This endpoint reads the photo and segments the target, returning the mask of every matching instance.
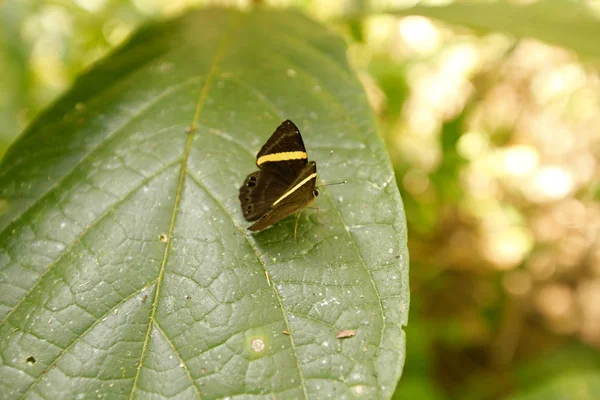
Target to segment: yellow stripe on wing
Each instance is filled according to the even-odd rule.
[[[302,151],[293,151],[291,152],[285,152],[269,154],[259,157],[257,161],[257,165],[261,165],[266,162],[272,162],[293,160],[300,159],[307,159],[307,153]]]
[[[291,189],[284,194],[278,199],[273,203],[273,206],[277,205],[277,204],[297,190],[309,181],[317,176],[317,173],[313,173],[299,183]]]

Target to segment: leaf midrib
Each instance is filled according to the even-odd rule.
[[[165,271],[177,218],[177,213],[180,202],[186,175],[189,156],[199,117],[202,111],[213,80],[219,65],[233,36],[241,21],[241,14],[236,14],[237,18],[231,18],[231,22],[219,44],[204,85],[200,94],[191,125],[188,131],[188,135],[184,149],[178,185],[173,208],[163,259],[157,280],[157,286],[151,310],[147,331],[139,360],[136,374],[132,387],[129,398],[133,400],[145,357],[155,317]],[[200,398],[200,391],[193,378],[191,383],[194,387],[199,398]],[[174,350],[183,363],[183,360],[175,348]]]

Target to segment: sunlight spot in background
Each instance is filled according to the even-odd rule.
[[[161,11],[162,7],[161,0],[131,0],[135,7],[141,12],[147,15],[152,15],[157,14]]]
[[[544,281],[549,279],[555,274],[556,270],[556,263],[553,254],[549,252],[539,251],[531,256],[529,261],[527,264],[527,268],[531,273],[533,278],[538,281]]]
[[[595,178],[596,174],[597,161],[595,156],[590,152],[594,150],[586,146],[586,148],[580,150],[575,154],[570,154],[566,161],[567,162],[572,176],[577,186],[586,185]]]
[[[131,33],[134,27],[121,20],[116,18],[112,18],[103,25],[102,31],[105,38],[111,45],[116,46],[123,42]]]
[[[544,166],[539,169],[530,180],[528,185],[524,186],[525,195],[530,201],[542,203],[543,202],[555,201],[563,198],[570,194],[574,187],[574,183],[571,174],[561,167],[557,166]]]
[[[504,149],[501,153],[501,163],[502,173],[518,177],[523,177],[531,174],[538,168],[539,162],[539,155],[537,151],[533,146],[527,145],[516,145]]]
[[[440,44],[440,33],[429,19],[419,16],[410,16],[401,19],[398,25],[399,34],[404,40],[408,48],[413,52],[419,54],[427,54],[432,53],[437,50]]]
[[[577,292],[577,303],[580,310],[581,320],[581,333],[582,339],[593,344],[600,345],[600,279],[596,279],[580,283]]]
[[[417,169],[410,169],[404,176],[402,182],[407,191],[411,193],[416,196],[422,194],[428,189],[429,185],[429,179],[427,174],[423,170]]]
[[[413,115],[413,118],[406,124],[398,127],[396,131],[398,133],[393,136],[394,145],[403,161],[429,172],[436,168],[439,164],[441,160],[441,152],[439,148],[435,146],[436,138],[433,134],[433,129],[429,130],[425,127],[421,130],[414,130],[411,126],[411,122],[415,123],[420,119],[425,125],[426,121],[433,123],[437,120],[429,113],[425,111],[419,115]]]
[[[423,109],[419,107],[411,111],[407,117],[407,122],[410,128],[415,132],[412,133],[416,136],[435,138],[439,127],[439,120],[432,109]],[[410,108],[411,104],[408,105]]]
[[[41,83],[57,90],[61,90],[67,86],[69,82],[68,74],[64,64],[61,59],[60,55],[64,50],[58,42],[49,37],[40,37],[35,43],[32,50],[31,57],[32,70]]]
[[[511,226],[503,228],[490,230],[484,234],[482,242],[482,248],[485,256],[497,269],[506,270],[514,268],[520,264],[533,246],[534,241],[531,232],[525,227]]]
[[[520,112],[523,108],[524,104],[524,100],[518,91],[518,89],[512,85],[502,82],[498,82],[495,86],[490,89],[482,101],[477,110],[480,118],[484,121],[486,126],[491,131],[512,130]]]
[[[365,22],[365,37],[369,49],[373,51],[382,50],[390,45],[390,38],[394,36],[392,34],[397,24],[397,18],[390,16],[380,15],[382,16],[377,16],[369,17]]]
[[[381,89],[377,84],[372,75],[365,72],[359,72],[358,76],[365,90],[367,97],[372,109],[376,113],[381,113],[385,109],[386,103],[386,98],[384,93]],[[356,65],[361,61],[357,61],[356,58],[352,58],[352,50],[357,48],[357,46],[350,46],[348,50],[348,56],[354,60],[351,64]],[[316,86],[315,88],[320,88],[320,86]],[[315,92],[319,92],[320,90],[315,90]]]
[[[442,59],[443,70],[447,75],[454,76],[458,78],[466,78],[470,76],[479,69],[481,60],[476,44],[467,42],[454,45],[443,53],[443,61]]]
[[[556,333],[567,334],[571,334],[577,329],[578,321],[578,317],[575,311],[575,300],[573,290],[567,284],[559,283],[551,283],[540,288],[534,298],[534,302],[547,322]]]
[[[600,278],[600,246],[594,246],[590,251],[589,257],[590,269],[594,276]]]
[[[173,16],[179,14],[189,8],[195,6],[206,5],[206,2],[201,0],[131,0],[134,6],[142,13],[150,16],[155,15]],[[218,1],[211,3],[215,6],[233,6],[242,9],[248,8],[249,0],[232,0],[230,1]]]
[[[44,104],[50,101],[67,88],[72,78],[64,60],[69,52],[68,45],[73,36],[73,18],[66,8],[56,5],[43,5],[38,13],[28,16],[23,22],[21,29],[23,40],[30,43],[31,51],[29,55],[29,61],[32,87],[31,94],[34,104]],[[31,116],[25,115],[23,110],[22,120],[26,124]]]
[[[179,14],[191,5],[201,5],[199,0],[194,1],[188,0],[171,0],[169,1],[163,1],[163,11],[166,16],[171,16]]]
[[[50,6],[43,7],[37,18],[38,25],[36,28],[41,29],[45,35],[52,36],[52,39],[58,41],[58,40],[71,35],[73,30],[72,16],[63,7],[50,5]],[[62,45],[63,48],[67,46]]]
[[[461,136],[457,144],[457,150],[460,155],[466,159],[473,160],[486,153],[487,153],[489,146],[489,137],[487,133],[480,131],[468,131]]]
[[[557,100],[558,97],[562,97],[561,101],[569,101],[564,96],[571,93],[579,87],[585,85],[587,78],[585,72],[581,66],[576,64],[567,64],[544,70],[534,77],[531,84],[531,91],[537,101],[542,104]]]
[[[469,193],[468,197],[472,197],[472,200],[480,200],[484,199],[491,202],[495,202],[500,193],[500,189],[498,183],[490,173],[487,158],[481,158],[476,160],[468,167],[463,172],[461,178],[461,182],[464,189]],[[472,209],[474,215],[478,215],[478,217],[483,218],[477,209]],[[468,198],[463,201],[466,205],[470,204],[470,200]]]
[[[87,11],[93,13],[95,13],[101,10],[106,5],[107,1],[108,0],[74,0],[74,1],[78,6]]]
[[[561,317],[567,314],[571,309],[573,301],[572,290],[570,287],[565,284],[549,284],[540,289],[536,297],[536,301],[540,304],[540,308],[545,316],[552,318]]]
[[[415,96],[420,103],[428,105],[438,116],[448,118],[460,112],[472,89],[468,79],[478,63],[478,57],[475,47],[465,44],[454,46],[443,51],[436,65],[421,69],[416,69],[414,74],[411,74],[414,79],[411,85],[415,91]]]
[[[517,297],[521,297],[527,295],[531,290],[533,286],[531,276],[529,272],[524,270],[515,270],[509,272],[503,276],[502,283],[505,290],[510,294]]]

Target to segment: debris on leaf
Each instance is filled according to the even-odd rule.
[[[349,338],[354,337],[356,333],[355,330],[341,330],[336,333],[336,338],[338,339]]]

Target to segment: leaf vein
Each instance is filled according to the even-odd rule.
[[[42,194],[38,197],[18,215],[14,217],[0,233],[6,232],[10,232],[10,228],[14,225],[25,215],[39,203],[60,186],[66,179],[72,175],[76,169],[80,165],[97,151],[107,142],[114,137],[133,121],[145,114],[149,109],[162,99],[185,86],[198,81],[199,77],[193,77],[176,85],[170,86],[157,96],[153,98],[142,106],[134,113],[122,124],[109,133],[86,153],[63,175],[58,179]]]
[[[48,371],[55,366],[64,354],[76,344],[83,337],[101,322],[108,316],[114,313],[114,310],[136,296],[156,283],[157,280],[155,279],[121,300],[104,314],[104,315],[95,321],[78,336],[73,339],[63,350],[61,350],[52,363],[49,364],[46,369]],[[24,399],[32,388],[43,379],[43,377],[48,375],[40,373],[36,379],[30,384],[24,392],[21,398]]]
[[[185,371],[188,378],[189,378],[192,385],[195,389],[198,399],[201,399],[200,391],[193,378],[192,377],[190,372],[186,364],[174,344],[169,338],[158,322],[154,321],[156,327],[164,337],[165,339],[170,345],[172,349],[178,358],[181,364],[181,366]]]
[[[112,204],[81,232],[78,237],[66,246],[64,251],[58,256],[56,260],[49,264],[39,278],[29,289],[22,299],[17,303],[0,323],[0,326],[6,322],[9,318],[19,307],[35,290],[41,282],[44,277],[53,270],[53,269],[65,255],[68,255],[70,251],[76,243],[81,243],[80,240],[92,230],[96,226],[115,210],[115,208],[122,204],[138,190],[154,178],[181,160],[178,158],[151,174],[134,187],[119,200]]]
[[[222,209],[230,218],[232,222],[242,233],[247,242],[255,253],[258,260],[267,274],[269,272],[265,262],[260,256],[256,247],[249,238],[245,230],[237,225],[232,215],[231,214],[218,198],[217,198],[198,180],[192,174],[188,172],[188,176],[219,205]],[[294,357],[296,361],[299,377],[303,392],[304,398],[308,399],[307,389],[305,380],[297,353],[297,348],[294,341],[293,334],[290,334],[289,337]],[[275,282],[271,286],[273,292],[278,302],[287,331],[291,331],[290,324],[280,295]]]

